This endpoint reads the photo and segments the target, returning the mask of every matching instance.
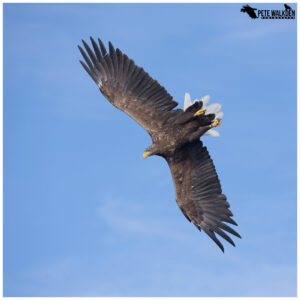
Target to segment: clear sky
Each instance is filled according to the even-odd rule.
[[[4,296],[296,296],[296,20],[251,20],[248,15],[240,12],[241,4],[64,4],[4,4]],[[165,161],[159,157],[142,158],[143,150],[152,143],[147,133],[129,117],[112,106],[102,95],[78,62],[81,58],[77,46],[83,38],[87,40],[90,35],[101,38],[106,44],[110,40],[163,85],[183,107],[184,93],[189,92],[193,99],[210,93],[212,101],[222,102],[224,115],[219,138],[207,137],[202,138],[215,163],[224,191],[230,203],[242,240],[235,239],[236,249],[224,241],[225,254],[204,234],[187,221],[177,206],[170,172]],[[258,9],[282,9],[283,4],[254,4]]]

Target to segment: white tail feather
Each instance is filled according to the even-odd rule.
[[[184,111],[190,106],[192,105],[191,97],[189,93],[185,93],[184,107]]]
[[[218,103],[214,103],[210,105],[206,108],[206,114],[210,114],[214,113],[214,114],[220,111],[221,107],[221,104]]]
[[[224,115],[224,113],[222,112],[217,112],[215,115],[215,116],[214,120],[218,119],[222,119]]]
[[[192,103],[191,97],[189,93],[185,93],[184,106],[184,111],[186,111],[188,107],[189,107],[198,101],[202,101],[203,105],[202,108],[206,109],[205,111],[205,115],[211,114],[215,114],[215,116],[214,120],[223,118],[224,113],[220,111],[221,107],[221,104],[217,103],[214,103],[206,107],[206,106],[210,100],[210,95],[206,95],[200,99],[201,100],[195,99]],[[203,135],[216,137],[220,136],[219,132],[213,129],[210,129]]]
[[[207,104],[210,100],[210,95],[206,95],[202,97],[200,101],[202,101],[203,105],[204,106],[208,105]]]
[[[220,136],[219,132],[213,129],[210,129],[203,135],[216,137]]]

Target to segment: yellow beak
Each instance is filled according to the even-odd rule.
[[[151,156],[151,152],[149,151],[145,151],[143,154],[143,158],[146,159],[150,154]]]

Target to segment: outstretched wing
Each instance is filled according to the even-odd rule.
[[[109,52],[108,54],[101,40],[98,38],[98,44],[91,38],[92,45],[94,51],[82,40],[86,52],[78,45],[79,49],[86,63],[80,61],[82,65],[98,86],[103,94],[114,106],[123,111],[135,120],[151,134],[160,131],[163,123],[165,113],[176,107],[178,103],[174,101],[172,97],[157,81],[152,79],[143,69],[135,65],[134,61],[130,59],[118,49],[115,50],[109,41]]]
[[[175,187],[176,200],[185,217],[194,224],[200,231],[202,230],[209,235],[224,253],[224,247],[215,234],[215,232],[234,246],[232,239],[225,233],[225,231],[234,235],[240,237],[238,233],[226,224],[224,222],[237,225],[232,218],[233,214],[229,209],[229,204],[226,200],[226,196],[222,192],[221,186],[212,160],[207,150],[200,140],[188,144],[178,150],[173,156],[166,158],[171,171]]]

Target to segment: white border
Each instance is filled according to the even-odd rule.
[[[1,1],[1,3],[38,3],[42,4],[53,3],[60,3],[65,4],[80,3],[84,4],[95,3],[184,3],[182,4],[191,3],[208,3],[206,4],[215,3],[224,3],[228,4],[233,3],[240,3],[241,5],[251,3],[288,3],[297,4],[296,0],[291,2],[289,1],[272,0],[258,1],[245,1],[233,0],[229,1],[223,0],[213,0],[209,1],[193,0],[184,1],[180,0],[143,0],[145,1],[133,0],[128,1],[122,0],[102,0],[104,1],[98,0],[89,0],[85,2],[81,0],[68,0],[62,1],[58,0],[44,1],[31,0],[33,1],[18,0],[14,1],[13,0],[10,0],[6,1]]]
[[[0,121],[1,143],[0,152],[1,156],[0,163],[0,168],[2,169],[0,187],[2,203],[0,210],[2,221],[0,227],[1,244],[0,251],[1,256],[0,263],[0,268],[2,271],[0,274],[0,299],[4,298],[3,295],[3,3],[64,3],[68,4],[75,3],[81,3],[85,4],[92,3],[185,3],[239,3],[243,4],[256,3],[286,3],[283,1],[278,0],[252,1],[242,1],[234,0],[228,1],[224,0],[212,1],[190,0],[189,1],[171,0],[166,0],[162,1],[156,0],[149,0],[143,1],[133,0],[129,1],[115,0],[106,1],[92,0],[85,2],[81,0],[67,0],[63,1],[55,0],[47,1],[43,2],[35,0],[31,0],[30,2],[23,0],[14,1],[13,0],[1,1],[0,15],[2,19],[1,26],[1,40],[2,46],[0,52],[2,58],[0,64],[2,70],[0,87],[2,98],[2,104],[0,107],[0,115],[1,123]],[[159,299],[163,300],[174,299],[175,297],[5,297],[12,300],[17,299],[31,299],[35,300],[40,299],[50,300],[52,299],[56,300],[70,298],[68,299],[77,298],[82,298],[105,299],[110,300],[114,299],[119,300],[123,300],[135,298],[142,299]],[[300,299],[297,287],[297,297],[176,297],[178,299],[205,299],[210,300],[221,299],[228,300],[233,298],[238,299],[245,299],[249,300],[254,299],[266,300],[273,299],[279,300],[284,299]],[[297,199],[299,199],[299,192],[300,180],[298,171],[300,166],[299,155],[300,142],[299,141],[300,123],[298,116],[300,112],[300,106],[298,105],[299,93],[299,89],[297,89]],[[299,61],[298,57],[300,41],[299,40],[299,21],[297,13],[296,11],[297,27],[297,87],[300,87],[299,70]],[[298,217],[297,220],[297,282],[299,287],[299,269],[300,265],[299,260],[299,240],[300,222]],[[300,210],[300,206],[297,200],[297,216],[299,216]],[[294,0],[293,2],[285,1],[287,3],[298,4]]]

